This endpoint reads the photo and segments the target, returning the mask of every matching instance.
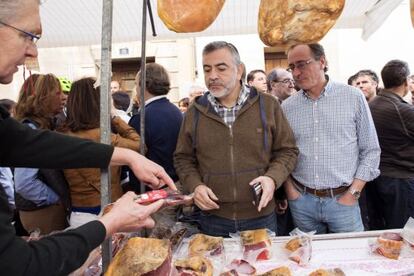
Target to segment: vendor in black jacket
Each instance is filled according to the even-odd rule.
[[[11,221],[12,217],[3,188],[0,188],[0,270],[2,275],[66,275],[80,266],[86,259],[90,251],[95,248],[114,232],[133,231],[143,227],[151,227],[155,223],[149,216],[161,207],[162,201],[146,206],[137,205],[134,201],[134,196],[132,192],[126,194],[115,203],[111,211],[96,221],[91,222],[73,230],[43,238],[39,241],[27,242],[16,236]],[[152,188],[157,188],[166,184],[175,189],[174,184],[162,168],[139,154],[127,149],[116,148],[47,131],[37,131],[22,125],[10,117],[5,109],[0,109],[0,166],[50,168],[56,169],[90,167],[105,168],[109,165],[128,165],[137,177],[150,184]],[[24,63],[26,57],[37,57],[37,51],[35,43],[41,33],[41,26],[39,12],[39,0],[0,0],[0,83],[7,84],[11,82],[18,66]]]

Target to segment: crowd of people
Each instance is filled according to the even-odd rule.
[[[0,127],[2,142],[0,153],[0,234],[0,268],[15,275],[66,274],[81,266],[90,251],[113,233],[121,231],[135,231],[143,227],[151,227],[168,215],[171,220],[179,220],[177,208],[161,209],[162,200],[145,207],[133,201],[140,188],[140,183],[147,183],[147,190],[167,187],[193,196],[194,202],[190,222],[204,234],[226,237],[237,231],[266,228],[280,235],[287,235],[295,226],[306,232],[329,233],[352,232],[403,227],[410,216],[414,218],[414,106],[403,99],[409,91],[414,92],[414,79],[406,62],[397,59],[387,62],[381,70],[382,89],[377,74],[371,70],[361,70],[350,77],[347,85],[333,80],[328,75],[328,62],[323,46],[317,43],[292,45],[287,51],[288,68],[274,68],[267,73],[259,68],[247,73],[236,46],[224,41],[214,41],[205,46],[202,53],[205,88],[194,86],[188,96],[175,105],[167,97],[171,85],[167,70],[161,64],[151,63],[146,66],[145,77],[144,102],[141,102],[141,71],[136,76],[136,92],[132,98],[122,90],[119,81],[111,81],[111,145],[100,144],[100,89],[94,78],[83,78],[73,82],[51,74],[34,74],[27,78],[21,88],[17,103],[6,99],[0,101]],[[38,1],[2,0],[0,4],[0,38],[5,42],[0,45],[0,83],[10,83],[18,65],[24,63],[25,58],[37,56],[36,40],[42,35]],[[111,165],[111,199],[115,206],[102,217],[100,170]],[[138,154],[141,144],[141,109],[145,106],[145,156]],[[37,241],[26,242],[15,234],[29,234],[34,231],[47,236]],[[258,188],[260,192],[256,201],[253,194]]]

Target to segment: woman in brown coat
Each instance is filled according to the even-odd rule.
[[[67,103],[67,118],[62,128],[62,132],[69,135],[92,140],[98,142],[100,141],[100,88],[94,88],[95,79],[91,78],[83,78],[83,79],[73,82]],[[76,227],[96,218],[101,209],[100,202],[101,198],[100,169],[90,168],[82,169],[68,169],[64,170],[65,177],[69,184],[72,206],[70,222],[71,227]],[[112,129],[111,140],[111,144],[115,146],[127,148],[138,151],[140,143],[140,138],[134,129],[127,124],[119,117],[112,115],[111,124]],[[116,201],[122,194],[122,189],[120,183],[120,179],[121,167],[112,166],[111,169],[111,201]]]

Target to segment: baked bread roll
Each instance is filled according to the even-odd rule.
[[[169,275],[171,271],[171,258],[170,241],[157,239],[135,237],[137,238],[131,238],[124,247],[118,252],[109,266],[105,276],[126,275],[135,275],[150,276]]]
[[[181,0],[157,0],[157,7],[158,15],[169,30],[179,33],[198,32],[205,30],[216,18],[223,6],[225,0],[199,0],[195,1]]]
[[[261,0],[259,9],[258,30],[261,39],[267,46],[288,46],[294,44],[319,42],[335,23],[344,8],[345,0]]]
[[[189,243],[189,245],[188,252],[189,256],[202,255],[208,254],[214,256],[214,255],[218,255],[222,253],[224,247],[223,242],[223,238],[221,237],[215,237],[207,235],[201,234],[195,234]]]

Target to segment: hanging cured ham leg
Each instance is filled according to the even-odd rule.
[[[261,0],[259,9],[258,30],[261,39],[267,46],[280,46],[299,43],[310,43],[320,41],[335,23],[344,8],[345,0]]]
[[[181,0],[157,0],[157,6],[158,14],[161,19],[168,29],[178,33],[197,32],[203,31],[209,26],[210,26],[220,12],[224,4],[225,0],[199,0],[195,1]]]

